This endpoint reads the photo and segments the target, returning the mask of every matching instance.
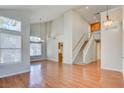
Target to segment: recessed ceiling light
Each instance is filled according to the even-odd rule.
[[[88,9],[90,7],[86,6],[85,8]]]

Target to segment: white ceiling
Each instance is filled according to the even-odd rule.
[[[25,11],[29,11],[27,12],[30,17],[31,21],[31,23],[35,23],[40,22],[40,18],[42,18],[42,22],[44,22],[52,20],[61,15],[65,12],[73,8],[76,8],[80,6],[74,5],[76,6],[72,5],[33,5],[21,6],[17,5],[15,6],[11,5],[13,6],[0,6],[0,11],[1,9],[4,10],[14,10]]]
[[[86,5],[82,6],[76,10],[83,16],[83,18],[87,21],[89,22],[87,23],[92,23],[98,21],[100,21],[100,14],[99,13],[107,10],[107,7],[105,6],[107,5],[91,5],[85,6]],[[113,8],[118,7],[120,6],[112,5],[110,6],[108,6],[108,9],[112,9]],[[89,9],[86,8],[87,6],[88,8]]]
[[[80,5],[31,5],[23,6],[15,5],[17,6],[12,5],[10,6],[0,6],[0,11],[1,9],[4,10],[13,10],[24,11],[28,11],[27,14],[27,16],[28,14],[31,20],[31,23],[36,23],[40,21],[40,18],[42,18],[42,22],[44,22],[52,20],[61,15],[65,12],[71,9],[74,9],[80,13],[84,18],[84,19],[90,23],[94,22],[95,20],[96,22],[96,19],[93,19],[93,17],[96,13],[105,11],[106,10],[106,6],[104,5],[88,5],[88,9],[86,9],[86,5],[78,6]],[[97,20],[101,20],[100,19],[100,17],[98,14],[97,16]],[[112,8],[117,7],[119,6],[110,6]]]

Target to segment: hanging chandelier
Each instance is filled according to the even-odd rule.
[[[107,8],[107,12],[106,19],[104,23],[105,27],[106,25],[107,27],[112,25],[112,21],[109,17],[108,12],[108,6],[106,6]]]

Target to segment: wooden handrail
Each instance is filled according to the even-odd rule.
[[[86,33],[84,33],[79,40],[75,46],[74,45],[73,52],[79,44],[83,38],[85,34]]]

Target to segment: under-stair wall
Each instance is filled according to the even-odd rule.
[[[96,46],[96,42],[94,36],[95,35],[91,35],[90,40],[89,38],[88,42],[83,51],[83,64],[87,64],[91,62],[96,61],[97,55],[97,50],[96,52],[97,47]]]

